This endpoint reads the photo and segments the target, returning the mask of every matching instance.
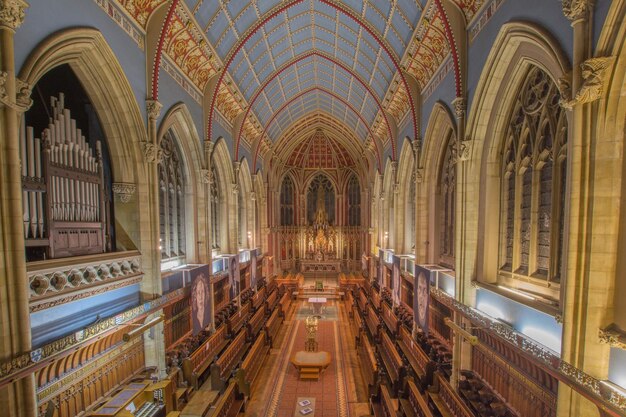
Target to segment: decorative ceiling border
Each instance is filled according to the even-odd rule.
[[[116,1],[112,0],[94,0],[95,3],[123,30],[129,35],[142,51],[145,51],[144,31],[137,28],[134,22],[133,23],[126,13]]]
[[[468,36],[470,46],[474,41],[475,39],[482,30],[495,14],[505,0],[491,0],[483,9],[481,13],[474,19],[473,23],[469,25],[468,30]]]

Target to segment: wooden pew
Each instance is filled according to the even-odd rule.
[[[189,385],[197,389],[200,384],[203,375],[217,356],[226,346],[228,342],[226,335],[228,330],[225,325],[221,325],[218,329],[187,358],[182,361],[183,376]]]
[[[377,312],[380,311],[381,305],[382,300],[381,299],[379,292],[372,288],[370,295],[370,301],[372,305],[376,310]]]
[[[275,280],[273,280],[267,284],[266,287],[267,293],[268,295],[277,290],[277,284]]]
[[[267,298],[265,303],[266,307],[266,314],[270,316],[275,309],[278,302],[278,292],[279,291],[275,290],[270,293],[269,294]]]
[[[385,332],[381,332],[381,339],[378,345],[380,355],[390,381],[390,387],[396,396],[403,388],[404,382],[405,370],[402,359],[390,337]]]
[[[355,303],[355,300],[352,293],[352,290],[346,290],[345,294],[346,294],[345,302],[345,306],[348,312],[349,319],[353,317],[353,307]]]
[[[251,391],[251,386],[259,371],[269,349],[269,345],[267,343],[265,331],[262,331],[248,352],[236,374],[236,379],[239,385],[239,391],[248,397],[250,397]]]
[[[405,417],[433,417],[426,400],[421,394],[419,390],[412,380],[409,380],[407,385],[408,389],[407,398],[399,400],[401,410],[403,411]]]
[[[369,329],[370,335],[374,341],[374,342],[378,342],[380,331],[380,322],[377,314],[375,310],[369,305],[365,319],[366,324],[368,329]]]
[[[211,382],[213,390],[221,390],[227,383],[233,371],[243,356],[248,346],[246,342],[246,332],[242,331],[231,341],[226,349],[220,356],[211,366]]]
[[[422,390],[427,386],[432,384],[432,380],[435,364],[422,349],[418,343],[413,338],[410,331],[403,326],[400,327],[400,338],[398,341],[398,345],[409,363],[414,373],[418,380],[417,386]]]
[[[368,337],[361,330],[360,335],[360,343],[357,352],[358,354],[362,372],[368,387],[368,394],[370,398],[378,395],[380,383],[378,364],[376,360],[375,351],[370,342]]]
[[[287,316],[286,315],[291,305],[292,300],[291,299],[291,295],[289,291],[286,291],[282,296],[279,303],[280,309],[280,313],[283,318]]]
[[[445,377],[439,372],[435,372],[434,387],[433,392],[427,393],[443,417],[476,417],[473,413],[452,387]]]
[[[352,306],[351,310],[353,319],[352,318],[351,327],[355,336],[355,345],[357,346],[359,345],[360,335],[363,329],[363,321],[361,317],[361,314],[357,306]]]
[[[258,309],[255,314],[251,317],[246,326],[248,337],[248,341],[251,342],[255,340],[259,332],[262,328],[265,320],[265,311],[262,309]]]
[[[372,411],[375,417],[399,417],[399,415],[396,404],[397,401],[392,399],[389,390],[385,385],[381,385],[381,393],[380,397],[379,402],[372,402]]]
[[[234,337],[244,325],[247,321],[249,317],[251,306],[249,301],[241,305],[240,309],[234,313],[226,320],[227,332],[227,336],[230,338]]]
[[[384,323],[389,330],[395,338],[399,337],[399,329],[401,324],[393,312],[392,308],[387,305],[386,303],[382,303],[381,314]]]
[[[276,347],[276,338],[282,322],[282,319],[280,315],[280,311],[277,309],[275,309],[266,322],[265,326],[265,330],[268,340],[268,344],[272,347]]]
[[[264,287],[259,290],[251,297],[252,309],[256,311],[264,303],[266,296],[266,291],[265,287]]]
[[[365,313],[367,311],[368,303],[368,298],[364,290],[361,288],[358,292],[357,301],[358,308],[359,308],[361,312]]]
[[[216,403],[213,409],[207,415],[207,417],[236,417],[239,413],[243,411],[245,400],[244,395],[239,392],[237,383],[233,381],[227,387]]]

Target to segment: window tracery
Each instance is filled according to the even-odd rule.
[[[448,138],[440,174],[441,182],[441,206],[439,223],[440,239],[440,243],[439,247],[440,257],[439,262],[447,267],[454,268],[455,224],[456,166],[454,155],[455,137],[451,134]]]
[[[291,177],[287,175],[284,179],[281,187],[280,200],[280,216],[281,226],[294,226],[294,185]]]
[[[220,215],[220,202],[221,198],[219,190],[219,179],[216,168],[213,166],[211,170],[211,176],[212,180],[210,186],[211,221],[211,235],[212,249],[216,250],[220,250],[220,221],[219,223]]]
[[[361,222],[360,213],[360,188],[358,178],[353,174],[350,179],[348,185],[348,226],[360,226]]]
[[[163,137],[160,144],[164,156],[159,164],[159,189],[160,246],[162,260],[185,256],[185,233],[184,190],[184,179],[180,154],[173,132],[169,129]]]
[[[567,137],[567,123],[565,114],[559,105],[560,95],[557,87],[550,77],[538,67],[533,67],[529,72],[515,102],[502,153],[501,168],[500,261],[500,279],[510,278],[533,282],[559,283],[561,278],[562,239],[564,224],[564,199],[566,179]]]

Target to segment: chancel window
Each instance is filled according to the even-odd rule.
[[[213,167],[211,173],[210,195],[211,213],[211,235],[212,249],[220,249],[220,204],[219,179],[215,167]]]
[[[294,185],[291,177],[287,175],[284,179],[281,187],[280,200],[280,221],[281,226],[294,226]]]
[[[163,152],[163,158],[159,164],[159,185],[160,189],[159,198],[160,240],[161,255],[164,260],[185,255],[185,224],[184,201],[184,179],[180,154],[173,133],[169,129],[161,140],[161,148]]]
[[[360,226],[361,222],[360,215],[360,188],[358,180],[356,175],[352,175],[349,181],[348,186],[348,226]]]
[[[564,200],[566,177],[567,137],[567,123],[565,113],[559,105],[559,92],[554,82],[543,70],[533,67],[529,72],[515,102],[506,135],[501,157],[500,214],[500,280],[517,279],[532,284],[558,283],[561,279],[562,249],[562,239],[564,223]]]
[[[454,254],[455,236],[454,232],[455,224],[455,202],[456,180],[456,167],[453,150],[455,140],[454,136],[450,135],[443,159],[440,176],[441,180],[440,185],[440,199],[441,209],[439,212],[439,225],[440,243],[439,247],[440,255],[440,263],[450,268],[454,268]]]

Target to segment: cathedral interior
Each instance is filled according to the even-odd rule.
[[[617,417],[626,415],[626,0],[0,0],[0,415],[8,417]]]

